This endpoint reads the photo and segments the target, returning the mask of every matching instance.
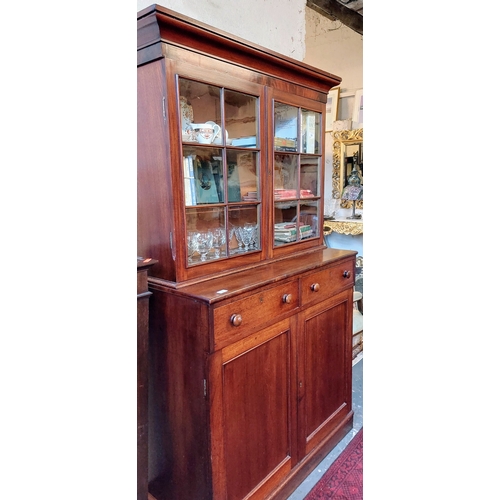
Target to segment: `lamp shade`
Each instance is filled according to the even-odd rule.
[[[357,201],[364,199],[363,198],[363,187],[361,186],[349,185],[344,188],[341,198],[344,200]]]

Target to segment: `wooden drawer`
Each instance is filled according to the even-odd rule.
[[[354,286],[355,268],[355,261],[353,260],[308,275],[301,278],[301,294],[302,306],[322,301],[334,295],[343,289],[350,286]]]
[[[214,310],[214,348],[218,349],[240,338],[266,324],[281,319],[299,307],[299,285],[297,279],[242,298],[221,306]]]

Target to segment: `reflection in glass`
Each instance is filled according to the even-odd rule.
[[[274,147],[276,151],[287,151],[294,152],[298,151],[297,145],[298,135],[298,109],[299,108],[275,101],[274,106],[274,122],[275,126],[274,133]]]
[[[298,155],[282,154],[275,154],[274,173],[274,199],[297,198],[298,180],[297,166],[298,160]]]
[[[302,147],[301,149],[302,153],[319,154],[321,145],[320,142],[320,124],[321,114],[319,113],[302,109],[301,116],[302,114]]]
[[[199,142],[194,132],[195,126],[210,122],[221,127],[221,94],[222,90],[220,87],[182,78],[179,78],[179,99],[181,122],[181,130],[183,142]],[[218,136],[222,138],[222,130]]]
[[[256,147],[258,136],[258,123],[257,119],[258,113],[258,99],[253,96],[225,89],[224,92],[226,144],[239,147]]]
[[[186,205],[196,205],[220,203],[224,203],[224,189],[222,169],[222,150],[217,148],[210,148],[198,146],[183,146],[184,181]]]
[[[227,149],[227,164],[228,174],[227,178],[228,190],[228,202],[252,201],[256,201],[260,200],[258,171],[257,167],[258,163],[258,152],[235,150]]]
[[[303,155],[302,154],[300,162],[300,198],[307,198],[317,196],[320,194],[319,178],[320,166],[320,159],[317,157],[311,157]]]

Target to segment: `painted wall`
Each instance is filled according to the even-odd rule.
[[[305,11],[306,0],[255,0],[251,2],[244,0],[210,0],[206,1],[184,0],[164,0],[155,3],[184,15],[191,17],[209,25],[292,58],[302,61],[305,55],[305,36],[306,26]],[[138,11],[152,4],[151,0],[138,0],[137,5]]]

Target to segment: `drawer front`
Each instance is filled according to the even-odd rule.
[[[249,332],[259,328],[267,323],[278,320],[295,310],[299,308],[299,288],[298,279],[251,295],[214,309],[214,348],[218,349],[244,336]]]
[[[354,260],[352,260],[308,275],[301,278],[301,292],[302,306],[322,301],[334,295],[343,289],[350,286],[354,286],[355,266]]]

